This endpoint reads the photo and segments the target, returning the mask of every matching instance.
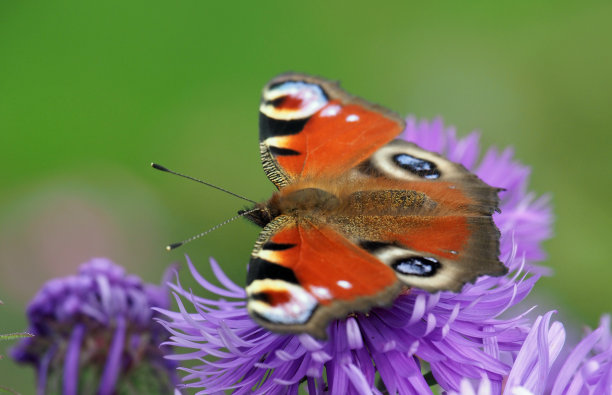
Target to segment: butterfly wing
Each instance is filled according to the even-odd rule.
[[[387,110],[350,95],[339,88],[338,84],[320,78],[298,74],[285,74],[275,78],[264,87],[260,108],[260,145],[263,167],[269,179],[279,188],[301,178],[334,177],[345,173],[372,155],[376,150],[396,137],[404,129],[404,122],[402,118]]]
[[[350,205],[362,212],[346,228],[340,223],[340,232],[393,269],[404,284],[432,291],[446,290],[459,291],[465,283],[474,281],[481,275],[501,276],[508,270],[498,259],[500,233],[493,221],[492,214],[499,209],[498,188],[490,187],[460,164],[454,163],[439,155],[422,149],[411,143],[401,140],[394,140],[378,150],[365,162],[354,170],[368,180],[369,190],[351,193],[348,199]]]
[[[305,221],[297,222],[295,218],[281,215],[265,227],[253,251],[247,282],[248,308],[251,315],[263,326],[275,331],[300,333],[305,332],[324,339],[327,322],[333,318],[342,317],[353,311],[368,311],[371,307],[390,304],[402,287],[393,270],[379,262],[375,257],[352,243],[335,230],[325,226],[315,226]]]

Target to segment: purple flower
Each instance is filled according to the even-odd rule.
[[[323,393],[431,393],[429,379],[433,378],[444,390],[459,390],[464,377],[479,379],[486,377],[497,392],[501,391],[502,381],[510,372],[510,364],[526,337],[529,327],[524,315],[503,319],[496,318],[528,294],[542,271],[527,265],[544,257],[539,243],[550,234],[551,213],[545,198],[536,199],[525,193],[528,169],[511,160],[512,152],[490,150],[477,167],[478,137],[474,133],[463,139],[456,139],[453,129],[445,129],[440,120],[417,123],[409,117],[404,137],[426,149],[438,152],[474,171],[490,185],[507,189],[502,195],[501,214],[493,217],[501,231],[501,259],[509,268],[510,274],[504,277],[481,277],[473,284],[465,285],[461,293],[441,292],[432,294],[416,289],[398,297],[391,308],[375,308],[367,314],[357,314],[332,322],[328,330],[329,340],[323,343],[307,335],[280,335],[261,328],[251,320],[246,310],[245,291],[226,276],[215,261],[211,259],[211,266],[221,286],[214,285],[202,277],[188,259],[191,274],[205,290],[218,295],[220,300],[197,297],[177,284],[172,285],[180,312],[162,311],[168,318],[160,321],[172,335],[168,343],[188,352],[168,357],[178,361],[191,361],[191,368],[183,367],[185,387],[201,388],[200,395],[232,389],[237,393],[296,393],[303,382],[310,394]],[[520,272],[530,269],[535,274],[528,278]],[[192,305],[196,312],[187,312],[187,304]]]
[[[175,386],[174,364],[164,358],[158,345],[168,338],[166,331],[153,321],[152,307],[169,307],[167,288],[144,283],[136,275],[127,275],[123,268],[104,258],[95,258],[81,266],[77,275],[54,279],[46,283],[29,304],[27,313],[33,337],[22,340],[12,351],[13,358],[19,362],[33,364],[37,370],[37,390],[39,394],[48,393],[79,394],[84,393],[113,394],[124,388],[151,393],[170,393]]]
[[[586,336],[572,351],[559,371],[552,386],[552,394],[612,394],[612,334],[610,330],[610,315],[604,315],[601,319],[599,328]]]
[[[504,388],[503,394],[514,395],[535,395],[550,394],[554,395],[569,394],[612,394],[612,336],[610,330],[610,316],[606,315],[602,317],[599,328],[588,335],[580,342],[564,360],[559,360],[562,364],[556,375],[551,373],[553,365],[559,355],[565,340],[565,332],[563,326],[558,322],[549,325],[552,312],[548,312],[544,317],[538,317],[515,360],[511,371]],[[487,377],[483,377],[475,386],[467,379],[462,380],[460,391],[450,393],[457,395],[489,395],[501,393],[492,390],[491,383]]]

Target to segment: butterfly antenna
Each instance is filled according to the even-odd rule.
[[[222,223],[218,224],[211,228],[197,235],[191,237],[183,241],[166,246],[166,250],[170,251],[199,238],[204,236],[209,233],[237,219],[259,210],[262,208],[255,208],[253,209],[242,212],[239,214],[222,222]]]
[[[171,170],[165,167],[155,163],[151,163],[151,166],[155,169],[172,174],[203,184],[226,193],[257,205],[257,202],[232,192],[225,189],[209,183],[196,178],[179,173]]]

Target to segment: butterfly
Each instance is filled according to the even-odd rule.
[[[265,173],[278,190],[271,198],[245,213],[245,217],[263,228],[251,254],[247,276],[247,309],[254,320],[269,330],[282,333],[305,333],[324,340],[329,322],[357,312],[367,312],[374,307],[390,305],[401,292],[413,287],[432,292],[444,290],[460,291],[463,285],[484,275],[501,276],[508,270],[498,259],[500,234],[491,217],[498,210],[500,189],[489,186],[464,167],[397,137],[404,129],[404,120],[391,111],[346,93],[337,83],[308,75],[289,73],[277,76],[264,87],[259,110],[260,152]]]

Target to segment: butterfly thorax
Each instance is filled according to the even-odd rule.
[[[339,196],[327,190],[321,188],[308,185],[301,185],[297,184],[282,189],[274,194],[267,202],[259,203],[254,207],[258,210],[246,215],[246,218],[258,225],[264,227],[273,220],[280,216],[303,217],[308,217],[312,219],[316,217],[324,218],[332,214],[337,211],[341,204]]]

